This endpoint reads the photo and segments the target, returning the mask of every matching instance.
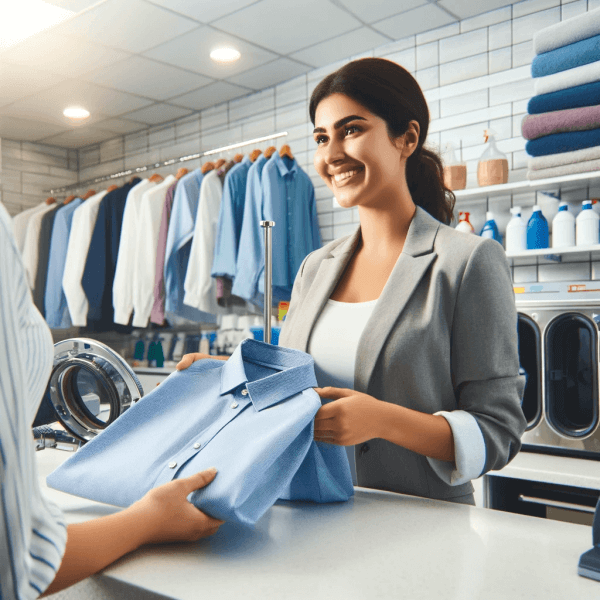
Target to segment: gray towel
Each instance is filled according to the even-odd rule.
[[[533,38],[534,46],[534,51],[538,55],[596,35],[600,33],[600,9],[596,9],[582,14],[562,22],[554,24],[535,33]]]
[[[526,177],[530,180],[536,180],[579,173],[585,173],[600,170],[600,159],[586,161],[543,169],[533,171],[529,170]]]
[[[534,171],[592,160],[600,159],[600,146],[594,146],[585,149],[531,158],[528,161],[528,167],[530,171]]]

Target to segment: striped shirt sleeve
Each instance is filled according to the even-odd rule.
[[[37,598],[52,582],[62,559],[66,543],[66,524],[59,508],[43,497],[39,484],[31,427],[51,372],[53,349],[50,331],[35,306],[27,283],[24,267],[10,225],[10,217],[0,202],[0,599],[5,600]]]

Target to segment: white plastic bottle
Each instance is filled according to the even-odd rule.
[[[559,205],[558,211],[552,222],[552,248],[563,248],[575,246],[575,217],[569,210],[568,203],[563,201]]]
[[[596,212],[592,208],[592,200],[585,200],[583,203],[582,209],[576,219],[576,246],[582,246],[595,245],[599,243],[599,225],[600,218]]]
[[[468,233],[475,233],[472,225],[469,219],[470,212],[459,212],[459,222],[455,228],[456,230]]]
[[[527,249],[527,225],[521,216],[521,206],[517,206],[510,209],[513,216],[507,225],[506,232],[506,252],[509,254],[513,254],[518,253]]]

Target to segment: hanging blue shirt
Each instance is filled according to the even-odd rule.
[[[239,247],[243,249],[237,256],[235,277],[231,293],[257,305],[263,301],[256,298],[258,271],[254,271],[245,267],[251,264],[257,265],[261,263],[261,258],[259,254],[262,250],[264,244],[263,239],[264,231],[260,224],[262,218],[262,202],[261,179],[263,169],[268,160],[262,153],[250,167],[248,173],[242,225],[240,236]]]
[[[167,319],[172,321],[179,316],[191,321],[210,323],[216,323],[216,316],[198,310],[183,303],[185,294],[184,285],[190,254],[191,246],[198,206],[200,188],[203,177],[201,169],[196,169],[179,180],[176,187],[167,237],[164,268],[165,298],[165,314]]]
[[[223,520],[253,525],[278,499],[324,502],[345,501],[354,493],[345,447],[314,441],[314,417],[322,402],[312,387],[317,385],[312,357],[303,352],[246,338],[227,361],[203,359],[185,370],[175,372],[129,409],[52,473],[47,480],[49,487],[97,501],[125,507],[140,499],[148,490],[174,479],[186,477],[213,466],[218,470],[216,478],[206,487],[190,494],[190,501],[208,515]]]
[[[305,257],[311,252],[321,247],[322,243],[317,214],[314,187],[308,174],[300,168],[295,159],[283,158],[274,153],[263,169],[261,177],[262,219],[276,221],[272,231],[272,294],[274,302],[290,300],[293,284],[298,270]],[[252,251],[245,249],[240,255],[240,263],[237,269],[251,272],[257,283],[257,289],[254,302],[262,307],[264,303],[264,244],[261,227],[260,234],[256,239],[260,241],[260,247]],[[258,257],[259,263],[255,262],[251,257]]]
[[[232,167],[226,175],[223,187],[223,193],[221,202],[211,275],[215,277],[226,277],[234,281],[236,270],[236,263],[244,213],[244,205],[246,194],[248,172],[252,163],[247,155],[243,160]]]
[[[69,328],[71,324],[66,298],[62,288],[62,282],[71,227],[74,212],[84,200],[76,198],[68,204],[61,207],[57,212],[54,220],[49,253],[49,257],[45,295],[45,318],[50,328]]]

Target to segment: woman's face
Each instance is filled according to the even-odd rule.
[[[317,146],[314,158],[314,165],[318,173],[333,192],[339,204],[344,207],[361,206],[375,206],[394,201],[400,193],[401,183],[405,178],[405,162],[418,142],[418,123],[412,120],[408,133],[393,142],[388,135],[386,122],[349,97],[336,93],[325,98],[318,104],[315,115],[314,139]]]

